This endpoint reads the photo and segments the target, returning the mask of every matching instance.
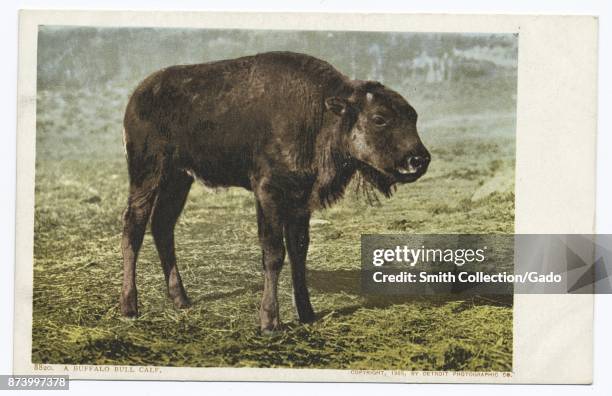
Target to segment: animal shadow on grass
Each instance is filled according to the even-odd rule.
[[[334,309],[319,310],[317,317],[319,319],[333,312],[341,316],[348,316],[363,308],[386,308],[396,305],[411,303],[427,304],[432,307],[441,306],[453,301],[464,302],[456,310],[466,309],[471,306],[480,305],[512,307],[513,303],[513,295],[482,295],[471,296],[447,294],[433,295],[375,295],[363,293],[361,286],[361,270],[316,270],[310,269],[307,276],[309,287],[323,294],[329,294],[344,293],[361,297],[364,302]],[[249,292],[260,293],[263,287],[257,281],[235,290],[224,292],[215,292],[198,296],[192,300],[194,304],[204,303],[242,295]]]
[[[513,295],[475,295],[471,296],[447,294],[431,295],[371,295],[363,293],[361,286],[361,270],[308,270],[308,277],[309,286],[323,293],[344,293],[361,296],[364,300],[362,304],[355,304],[335,310],[331,309],[320,311],[317,316],[321,318],[333,312],[342,316],[347,316],[363,308],[386,308],[396,305],[410,303],[426,303],[432,306],[442,306],[450,302],[457,301],[466,303],[459,305],[465,309],[471,306],[480,305],[513,307]]]

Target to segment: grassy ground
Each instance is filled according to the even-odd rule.
[[[498,96],[494,88],[478,90],[468,103],[449,100],[440,103],[435,93],[415,97],[412,104],[419,110],[421,134],[433,157],[429,173],[416,183],[399,189],[394,197],[373,208],[353,193],[329,210],[314,214],[308,276],[313,304],[320,318],[312,325],[299,325],[292,307],[289,267],[283,271],[280,287],[281,316],[288,330],[268,338],[258,335],[256,316],[262,285],[253,196],[241,189],[228,189],[212,193],[195,184],[177,228],[177,251],[182,277],[194,307],[184,311],[175,310],[165,296],[162,271],[149,233],[146,237],[137,268],[141,317],[131,321],[120,317],[117,304],[121,284],[120,217],[126,201],[127,178],[121,143],[121,118],[128,90],[106,88],[96,92],[40,91],[38,99],[34,273],[33,362],[56,363],[161,365],[170,366],[226,366],[441,370],[511,370],[512,355],[512,300],[477,298],[458,300],[448,297],[366,297],[359,292],[359,242],[361,233],[469,233],[513,232],[514,212],[513,178],[514,158],[514,122],[512,97],[501,105],[488,99]]]

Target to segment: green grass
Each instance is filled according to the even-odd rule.
[[[121,117],[128,91],[110,88],[97,93],[40,91],[38,101],[34,267],[33,363],[121,364],[204,367],[224,366],[434,370],[512,370],[512,300],[479,298],[459,300],[448,297],[368,297],[360,292],[360,234],[365,233],[511,233],[514,229],[514,189],[501,189],[474,201],[473,194],[500,174],[514,175],[514,113],[480,111],[477,102],[466,110],[438,112],[436,102],[425,98],[414,105],[419,110],[421,135],[434,157],[428,174],[414,184],[400,187],[394,197],[373,207],[351,192],[336,206],[313,215],[316,220],[311,229],[312,240],[308,258],[308,282],[319,319],[311,325],[299,325],[292,307],[289,267],[282,272],[279,296],[285,331],[273,336],[260,336],[256,316],[263,283],[256,227],[254,201],[249,192],[234,188],[212,192],[195,184],[176,230],[178,264],[193,307],[179,312],[166,297],[162,271],[150,235],[146,236],[136,272],[141,316],[136,320],[122,319],[117,308],[122,272],[120,247],[121,215],[127,196],[127,173],[121,145]]]

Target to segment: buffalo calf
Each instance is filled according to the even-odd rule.
[[[270,52],[236,59],[200,64],[168,67],[149,76],[135,89],[128,103],[124,119],[124,138],[130,181],[128,205],[123,217],[124,223],[122,245],[124,271],[120,304],[123,315],[135,317],[138,313],[135,269],[138,254],[149,218],[154,240],[164,272],[168,294],[177,308],[189,307],[189,303],[176,262],[174,238],[174,228],[195,178],[210,186],[240,186],[254,192],[264,275],[264,288],[259,315],[262,332],[275,331],[280,325],[277,291],[278,279],[287,252],[290,259],[295,302],[300,322],[310,322],[315,318],[306,283],[306,259],[309,242],[309,220],[313,210],[329,206],[341,197],[349,181],[357,174],[386,196],[390,196],[396,184],[414,182],[427,171],[430,155],[417,134],[417,113],[401,95],[377,82],[351,80],[323,61],[307,55],[285,52]]]

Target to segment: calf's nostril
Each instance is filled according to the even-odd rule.
[[[413,168],[418,169],[422,168],[427,162],[427,158],[420,156],[413,156],[408,159],[408,165]]]

